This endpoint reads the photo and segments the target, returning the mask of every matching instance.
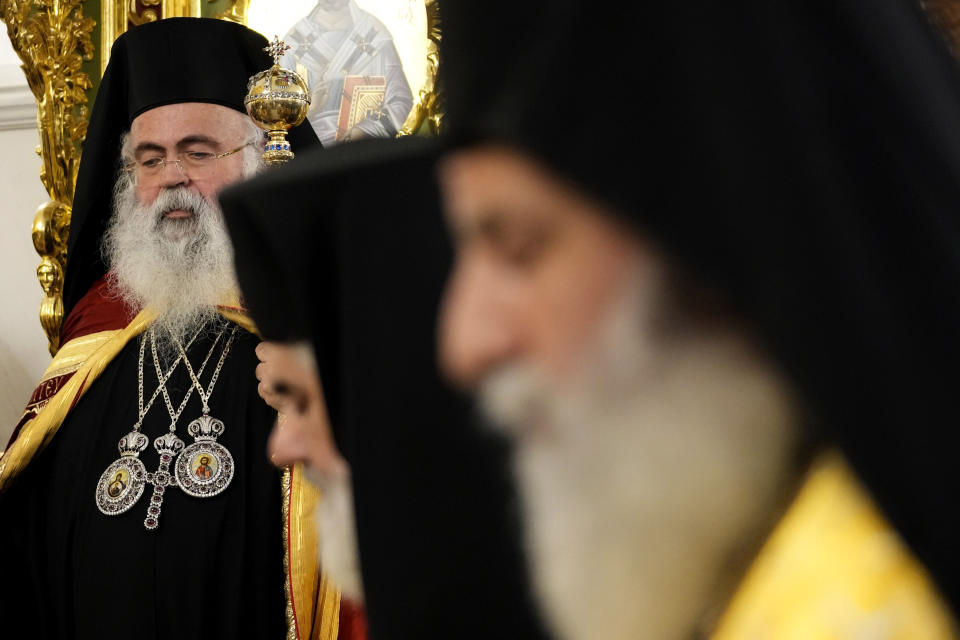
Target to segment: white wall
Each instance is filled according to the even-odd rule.
[[[38,315],[42,292],[34,272],[40,260],[33,247],[30,235],[33,216],[37,208],[49,199],[39,179],[41,162],[35,151],[39,138],[36,127],[36,107],[4,28],[0,28],[0,451],[4,448],[13,426],[18,419],[35,385],[50,359],[45,335],[40,325]]]

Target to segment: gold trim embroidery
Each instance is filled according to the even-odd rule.
[[[297,623],[294,613],[290,545],[290,504],[292,496],[292,474],[290,468],[286,466],[282,473],[281,489],[282,493],[282,514],[283,524],[282,528],[284,555],[283,557],[285,577],[285,599],[286,603],[285,614],[287,629],[286,640],[298,640]]]
[[[144,331],[157,316],[152,310],[144,310],[124,329],[117,332],[90,356],[63,387],[52,397],[41,413],[23,426],[17,438],[0,460],[0,491],[6,489],[10,483],[45,446],[54,436],[68,413],[93,382],[130,340]]]
[[[839,453],[827,453],[815,463],[796,498],[758,555],[724,614],[711,640],[732,640],[744,638],[801,638],[815,640],[850,636],[854,629],[874,629],[882,621],[885,637],[894,640],[918,638],[941,640],[958,637],[955,623],[927,573],[883,517]]]

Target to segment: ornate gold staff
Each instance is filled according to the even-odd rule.
[[[274,65],[269,69],[252,76],[248,83],[248,92],[244,102],[249,116],[261,128],[268,132],[269,138],[265,145],[264,160],[268,165],[284,164],[295,156],[286,137],[288,130],[302,123],[306,116],[310,103],[310,96],[307,84],[296,72],[279,66],[280,57],[291,48],[275,35],[274,41],[265,50],[273,57]]]

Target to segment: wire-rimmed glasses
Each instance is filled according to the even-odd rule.
[[[186,151],[179,153],[173,158],[169,159],[158,155],[149,155],[125,165],[124,170],[133,174],[137,178],[137,183],[143,186],[155,186],[161,182],[166,166],[170,164],[176,164],[179,172],[193,180],[201,180],[208,176],[216,165],[216,161],[239,152],[252,142],[248,142],[236,148],[219,154],[205,151]]]

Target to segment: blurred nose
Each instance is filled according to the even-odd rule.
[[[456,265],[445,292],[439,327],[439,359],[441,369],[451,382],[466,389],[478,384],[487,373],[516,356],[520,346],[519,332],[493,270],[485,266],[477,259],[461,258]]]

